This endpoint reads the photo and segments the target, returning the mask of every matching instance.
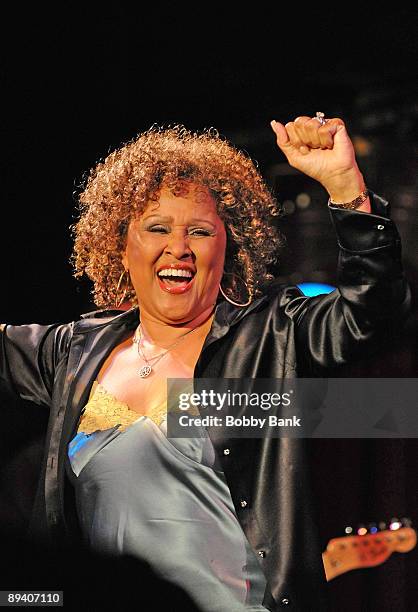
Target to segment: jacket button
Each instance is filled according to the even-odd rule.
[[[241,500],[240,503],[241,507],[245,508],[247,505],[247,501],[243,500]]]
[[[377,224],[377,229],[380,230],[384,230],[385,228],[385,226],[381,224],[379,224],[378,226]]]
[[[226,450],[225,448],[223,452],[224,454],[225,455],[229,455],[230,453],[230,449],[226,448]]]
[[[264,558],[266,554],[264,550],[260,550],[259,552],[258,550],[258,555],[263,558]]]
[[[282,598],[281,600],[281,604],[284,605],[289,605],[290,603],[289,599],[287,598]]]

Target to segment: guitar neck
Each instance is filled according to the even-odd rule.
[[[335,561],[334,557],[331,553],[326,550],[322,553],[322,557],[326,578],[328,582],[336,577],[353,569],[357,569],[357,566],[353,564],[350,568],[347,563]]]
[[[415,547],[417,540],[417,535],[414,529],[408,527],[394,530],[387,530],[372,534],[347,536],[330,540],[322,556],[327,582],[346,572],[356,569],[376,566],[386,561],[393,552],[407,552]]]

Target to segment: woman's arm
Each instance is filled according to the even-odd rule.
[[[35,324],[25,325],[0,325],[0,380],[9,391],[23,399],[49,407],[51,403],[52,390],[56,367],[67,353],[72,334],[72,324],[65,324],[39,325]]]
[[[297,324],[297,339],[299,347],[299,356],[304,363],[304,371],[312,372],[346,363],[363,351],[390,338],[392,332],[403,324],[410,306],[410,291],[403,274],[400,238],[395,225],[389,218],[389,205],[384,199],[370,191],[369,196],[356,211],[328,204],[340,249],[338,265],[338,289],[332,293],[311,298],[292,295],[286,305],[286,312]],[[272,125],[277,137],[278,144],[292,165],[320,182],[328,192],[332,200],[338,202],[350,202],[364,190],[364,182],[355,159],[353,146],[341,119],[332,119],[322,127],[317,120],[303,117],[285,126],[276,123]],[[297,123],[305,128],[296,128]]]

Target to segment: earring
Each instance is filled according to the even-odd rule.
[[[248,301],[242,304],[236,302],[231,299],[227,296],[222,288],[221,283],[219,284],[219,288],[221,293],[227,301],[234,305],[239,307],[243,307],[247,306],[251,303],[252,299],[252,293],[248,287],[247,283],[238,275],[234,273],[228,273],[224,271],[224,274],[228,274],[233,275],[240,279],[244,284],[249,297]]]
[[[122,282],[122,280],[125,274],[127,275],[126,278],[125,287],[121,297],[120,300],[116,299],[115,304],[115,306],[117,309],[121,306],[125,299],[128,291],[129,281],[129,271],[124,269],[119,278],[119,279],[116,290],[116,298],[117,298],[120,289]]]

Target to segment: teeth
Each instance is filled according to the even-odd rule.
[[[192,278],[193,275],[190,271],[178,269],[164,269],[158,272],[158,276],[172,276],[179,277]]]

